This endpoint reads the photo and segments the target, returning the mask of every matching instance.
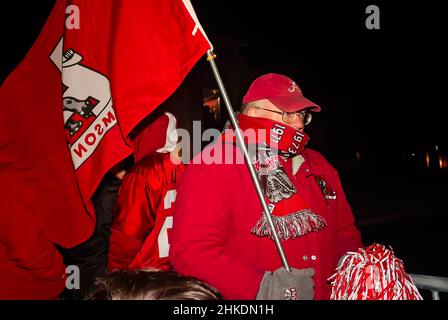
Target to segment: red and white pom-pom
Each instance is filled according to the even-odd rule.
[[[388,250],[382,245],[374,244],[364,249],[360,248],[357,252],[348,252],[343,258],[335,274],[327,280],[331,281],[332,290],[330,300],[423,300],[411,277],[405,271],[403,261],[394,256],[392,249]]]

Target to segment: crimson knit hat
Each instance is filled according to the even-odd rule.
[[[319,106],[304,97],[300,88],[293,80],[283,75],[272,73],[259,76],[251,85],[243,99],[243,103],[247,103],[258,100],[267,99],[282,111],[289,112],[295,112],[307,108],[311,108],[311,111],[318,112],[322,109]]]

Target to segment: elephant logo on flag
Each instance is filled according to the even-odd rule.
[[[107,77],[100,73],[82,64],[83,57],[79,53],[72,49],[68,49],[63,53],[63,39],[62,37],[57,46],[51,55],[50,58],[62,73],[63,92],[62,99],[62,104],[67,142],[70,148],[73,162],[76,169],[90,157],[108,130],[110,130],[117,122],[116,117],[114,113],[109,81]]]

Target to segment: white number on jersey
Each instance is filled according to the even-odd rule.
[[[169,250],[170,246],[168,236],[168,229],[172,228],[173,224],[173,217],[169,215],[165,220],[163,224],[158,237],[158,241],[159,257],[164,258],[169,256]],[[170,209],[175,201],[177,193],[176,190],[171,190],[166,193],[164,200],[164,210]]]

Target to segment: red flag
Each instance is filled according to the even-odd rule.
[[[130,145],[126,143],[128,134],[135,126],[173,93],[197,61],[211,46],[196,18],[188,0],[161,1],[157,0],[59,0],[37,40],[24,60],[6,80],[1,89],[0,160],[0,170],[13,174],[24,184],[35,199],[35,211],[41,218],[48,238],[59,244],[69,247],[86,240],[91,234],[95,219],[90,199],[105,173],[113,166],[132,152]]]

